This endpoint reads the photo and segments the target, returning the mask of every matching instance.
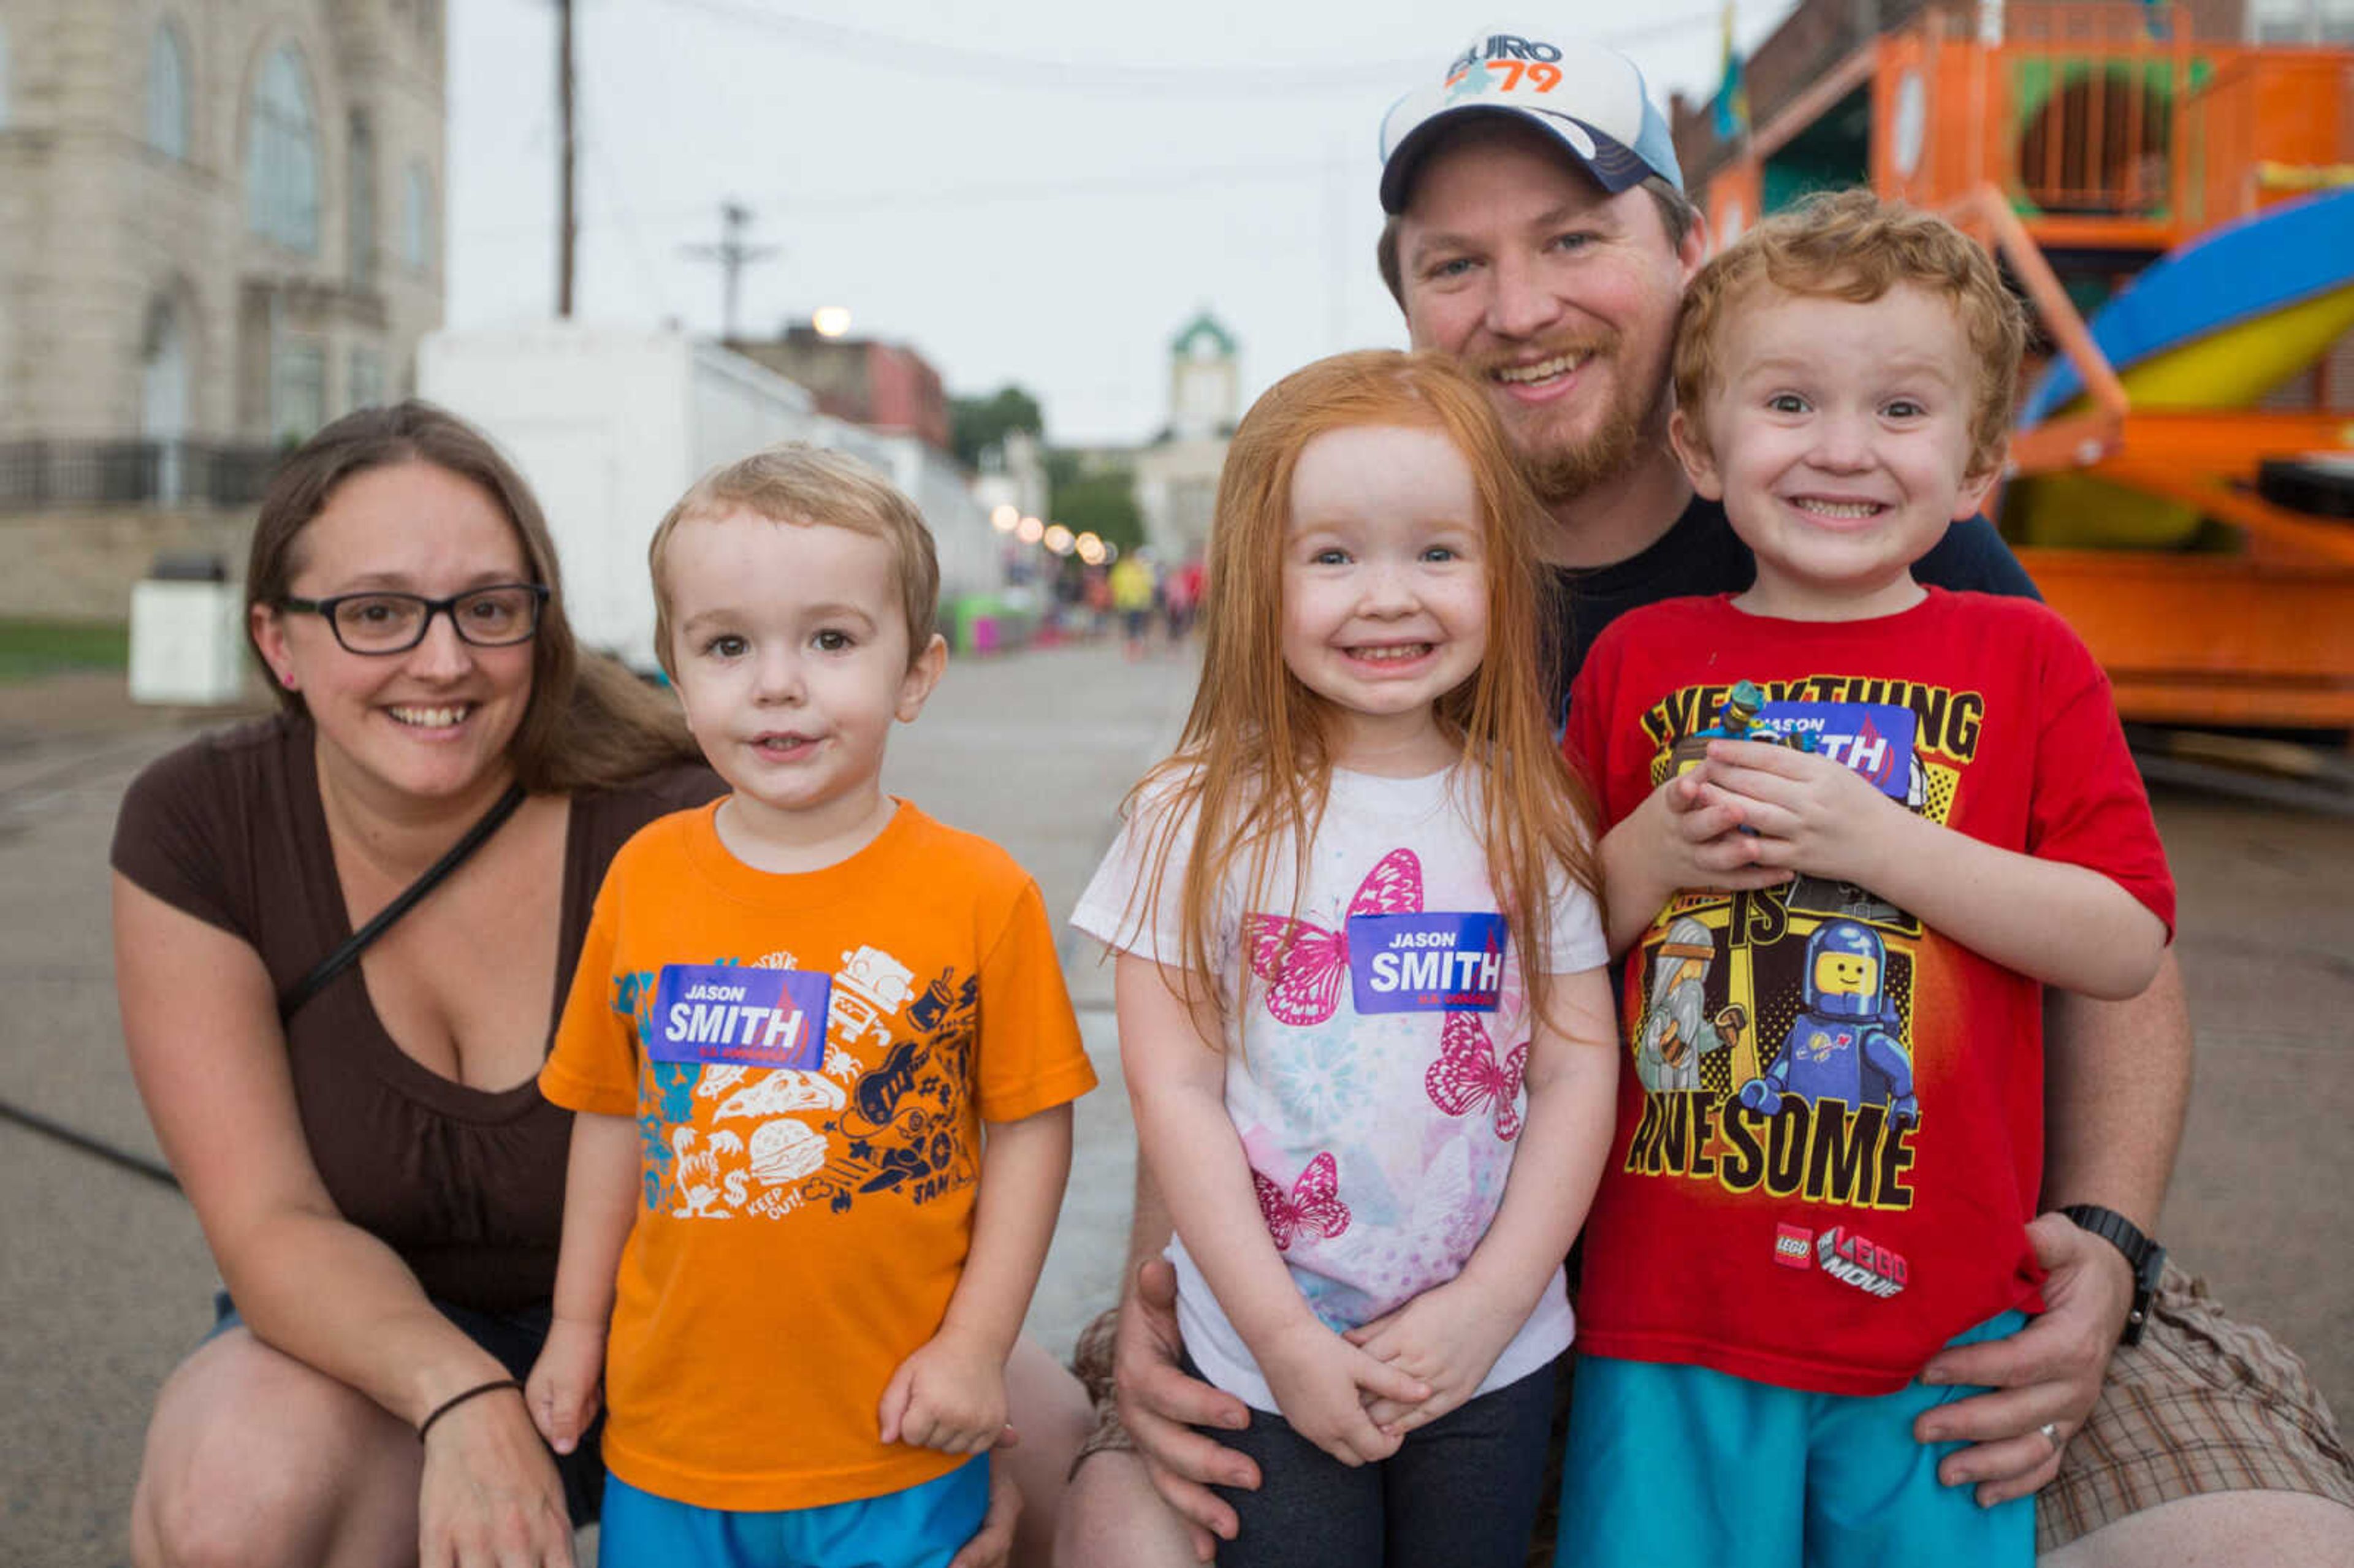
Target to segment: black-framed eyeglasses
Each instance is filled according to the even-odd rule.
[[[477,647],[510,646],[532,640],[550,589],[538,584],[493,585],[440,599],[401,592],[373,589],[315,599],[282,596],[276,601],[281,609],[316,614],[326,620],[338,643],[347,651],[363,655],[391,655],[412,650],[423,641],[434,615],[447,613],[459,638]]]

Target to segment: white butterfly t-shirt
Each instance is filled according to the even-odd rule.
[[[1530,1035],[1521,959],[1502,929],[1477,832],[1477,772],[1462,768],[1407,780],[1335,770],[1295,913],[1290,853],[1275,852],[1258,897],[1232,884],[1221,889],[1209,948],[1225,1017],[1224,1104],[1246,1157],[1269,1234],[1318,1318],[1338,1331],[1372,1320],[1458,1274],[1500,1204],[1525,1103],[1522,1083]],[[1182,892],[1193,823],[1181,821],[1151,906],[1145,895],[1160,839],[1165,790],[1133,813],[1079,901],[1072,924],[1114,948],[1174,968],[1182,966]],[[1278,1409],[1267,1383],[1178,1237],[1168,1251],[1179,1275],[1179,1320],[1188,1351],[1209,1381],[1264,1411]],[[1480,1385],[1482,1393],[1541,1369],[1570,1344],[1574,1321],[1558,1269],[1535,1310]],[[1606,964],[1606,945],[1593,899],[1560,877],[1545,972],[1564,975]]]

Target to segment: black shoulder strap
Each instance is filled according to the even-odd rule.
[[[304,1004],[357,961],[363,951],[474,853],[523,804],[526,792],[515,783],[429,869],[278,1000],[281,1025],[290,1022]]]

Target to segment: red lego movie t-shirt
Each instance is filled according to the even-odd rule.
[[[1866,888],[1806,876],[1763,892],[1682,891],[1626,957],[1624,1021],[1628,1051],[1611,1156],[1586,1228],[1579,1336],[1591,1354],[1701,1365],[1776,1385],[1851,1395],[1893,1392],[1955,1335],[2008,1308],[2038,1309],[2038,1272],[2024,1229],[2035,1213],[2042,1158],[2041,987],[1944,937]],[[1908,611],[1856,622],[1796,622],[1748,615],[1723,598],[1671,600],[1624,615],[1598,641],[1574,689],[1564,746],[1592,779],[1607,825],[1620,821],[1718,735],[1775,739],[1843,760],[1909,810],[1987,843],[2094,869],[2115,880],[2171,927],[2175,891],[2105,678],[2064,621],[2035,601],[1934,589]]]

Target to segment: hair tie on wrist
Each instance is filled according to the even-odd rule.
[[[455,1408],[481,1395],[504,1389],[511,1389],[522,1393],[524,1385],[514,1378],[508,1377],[484,1383],[464,1390],[445,1400],[427,1415],[418,1427],[418,1438],[421,1444],[436,1422]]]

